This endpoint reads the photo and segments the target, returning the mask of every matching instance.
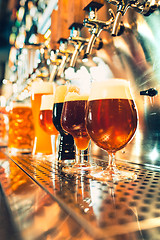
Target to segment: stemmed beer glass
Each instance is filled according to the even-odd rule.
[[[123,79],[117,79],[113,78],[105,81],[97,81],[93,82],[91,88],[91,92],[88,103],[87,117],[86,121],[87,129],[91,139],[101,148],[108,152],[109,157],[109,161],[108,166],[105,170],[101,171],[94,171],[91,173],[92,177],[103,180],[119,181],[125,179],[132,179],[135,177],[133,173],[126,171],[118,170],[115,163],[115,153],[125,147],[128,142],[132,139],[136,131],[138,122],[138,116],[136,107],[131,93],[130,86],[128,81]]]
[[[90,89],[90,83],[85,81],[85,85],[82,79],[77,76],[73,79],[72,80],[72,84],[77,87],[78,91],[74,91],[70,92],[67,93],[65,98],[61,116],[61,124],[63,129],[67,132],[73,136],[76,149],[75,159],[75,163],[72,166],[63,168],[63,171],[69,173],[74,173],[85,170],[90,170],[95,167],[90,161],[90,137],[87,131],[86,124],[86,114],[87,108]]]

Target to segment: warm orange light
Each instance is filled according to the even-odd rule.
[[[49,29],[48,29],[44,36],[45,39],[48,39],[51,34],[51,30]]]

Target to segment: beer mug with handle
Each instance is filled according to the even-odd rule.
[[[24,100],[16,100],[11,102],[10,105],[10,109],[8,115],[9,121],[8,142],[8,146],[9,152],[12,154],[25,153],[31,153],[33,148],[34,132],[34,128],[32,111],[31,108],[30,99],[26,99]]]

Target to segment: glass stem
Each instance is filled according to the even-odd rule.
[[[81,158],[82,154],[81,150],[79,150],[76,146],[76,164],[83,163],[83,158]]]
[[[110,171],[112,173],[113,172],[114,173],[116,169],[115,158],[115,153],[109,153],[109,163],[108,164],[107,171]]]
[[[88,160],[89,152],[89,150],[88,149],[84,150],[79,150],[76,146],[76,164],[84,164],[84,162]]]

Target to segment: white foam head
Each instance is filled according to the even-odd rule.
[[[129,81],[122,79],[118,79],[114,78],[105,81],[101,81],[93,82],[91,88],[91,93],[89,97],[89,102],[90,100],[107,99],[133,99],[132,95],[131,94]]]
[[[41,101],[41,105],[40,110],[53,110],[54,99],[54,95],[53,94],[49,95],[51,94],[47,95],[42,95]]]
[[[45,95],[45,93],[49,94],[47,93],[53,94],[54,92],[54,84],[50,82],[46,82],[40,81],[38,82],[33,82],[31,88],[31,92],[35,94],[40,93],[40,94],[44,93]]]
[[[81,95],[77,93],[73,92],[69,92],[66,96],[64,101],[66,102],[67,101],[77,101],[84,100],[88,100],[89,96],[87,95]]]
[[[73,85],[61,85],[56,87],[55,96],[54,102],[57,103],[63,103],[66,95],[68,92],[77,92],[77,93],[79,92],[79,88]]]
[[[12,101],[9,106],[9,110],[13,109],[14,108],[31,108],[31,102],[27,100],[26,101],[22,102],[24,101]]]

